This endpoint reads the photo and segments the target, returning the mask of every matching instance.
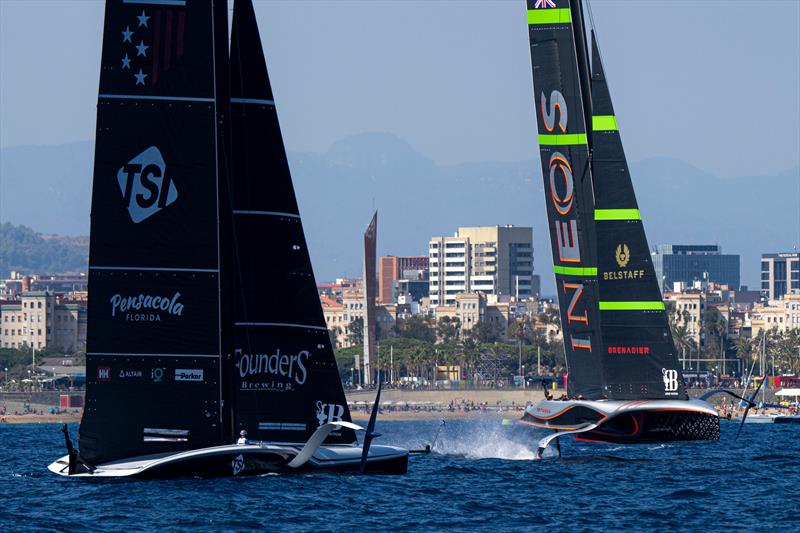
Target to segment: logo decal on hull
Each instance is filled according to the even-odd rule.
[[[155,146],[151,146],[136,156],[118,170],[117,179],[123,198],[131,219],[136,224],[148,218],[175,202],[178,196],[178,191],[169,174],[166,173],[166,165],[159,149]]]
[[[232,475],[234,476],[238,475],[242,471],[243,471],[245,466],[245,462],[242,454],[240,454],[231,462],[232,470]]]

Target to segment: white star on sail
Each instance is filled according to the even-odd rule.
[[[134,32],[129,30],[129,26],[126,26],[126,30],[122,31],[123,37],[123,42],[132,42],[131,38]]]
[[[130,69],[130,60],[126,52],[124,59],[123,57],[122,62],[122,69],[126,69],[124,68]]]
[[[138,45],[134,47],[138,50],[137,57],[141,55],[146,57],[146,49],[149,48],[149,45],[145,45],[143,41],[144,40],[141,40],[139,45]]]
[[[148,75],[143,73],[142,69],[140,68],[138,73],[134,74],[134,76],[136,79],[136,85],[144,85],[144,80]]]
[[[139,23],[138,27],[145,26],[143,27],[148,27],[147,20],[152,17],[146,15],[144,10],[143,10],[141,15],[136,17],[139,21]]]

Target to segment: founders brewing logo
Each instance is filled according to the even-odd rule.
[[[629,247],[626,243],[621,243],[616,246],[614,253],[614,255],[616,262],[620,270],[614,271],[607,271],[603,272],[603,280],[616,280],[639,279],[643,277],[645,272],[644,269],[626,269],[631,259],[631,252]]]
[[[305,383],[308,375],[306,365],[310,357],[310,352],[305,350],[299,352],[295,354],[284,354],[278,349],[272,354],[251,354],[245,353],[240,349],[235,349],[236,361],[236,366],[239,370],[241,390],[256,390],[291,391]]]
[[[166,165],[158,147],[151,146],[132,159],[118,170],[117,179],[123,198],[123,202],[127,207],[131,220],[135,223],[139,223],[155,214],[171,204],[177,199],[178,193],[174,183],[166,172]]]
[[[670,396],[677,395],[678,387],[678,370],[669,370],[662,367],[662,373],[665,389],[665,393]]]
[[[110,300],[111,306],[111,316],[116,317],[118,312],[126,321],[137,322],[158,322],[162,320],[162,315],[181,316],[184,306],[179,300],[182,293],[176,291],[173,295],[155,296],[147,294],[141,294],[134,296],[123,296],[118,293],[113,295]]]

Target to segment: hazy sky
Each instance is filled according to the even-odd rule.
[[[519,160],[536,158],[533,100],[524,1],[358,1],[336,2],[272,0],[255,3],[288,150],[323,152],[336,140],[369,130],[394,133],[440,164],[482,160]],[[676,157],[715,174],[726,176],[774,174],[800,163],[800,0],[691,0],[675,1],[594,0],[592,8],[628,156],[632,161],[654,156]],[[103,1],[0,0],[0,146],[62,143],[93,138],[100,52]]]

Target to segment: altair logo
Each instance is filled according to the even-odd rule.
[[[179,291],[170,296],[156,296],[141,294],[134,296],[123,296],[118,293],[113,295],[110,300],[112,307],[111,316],[116,317],[119,311],[126,321],[137,322],[156,322],[161,321],[161,315],[164,314],[176,316],[181,316],[184,306],[179,301],[181,294]]]
[[[166,165],[161,153],[157,147],[151,146],[136,156],[118,170],[117,179],[122,195],[132,221],[137,224],[150,217],[171,204],[177,199],[178,193],[174,183],[166,172]]]

